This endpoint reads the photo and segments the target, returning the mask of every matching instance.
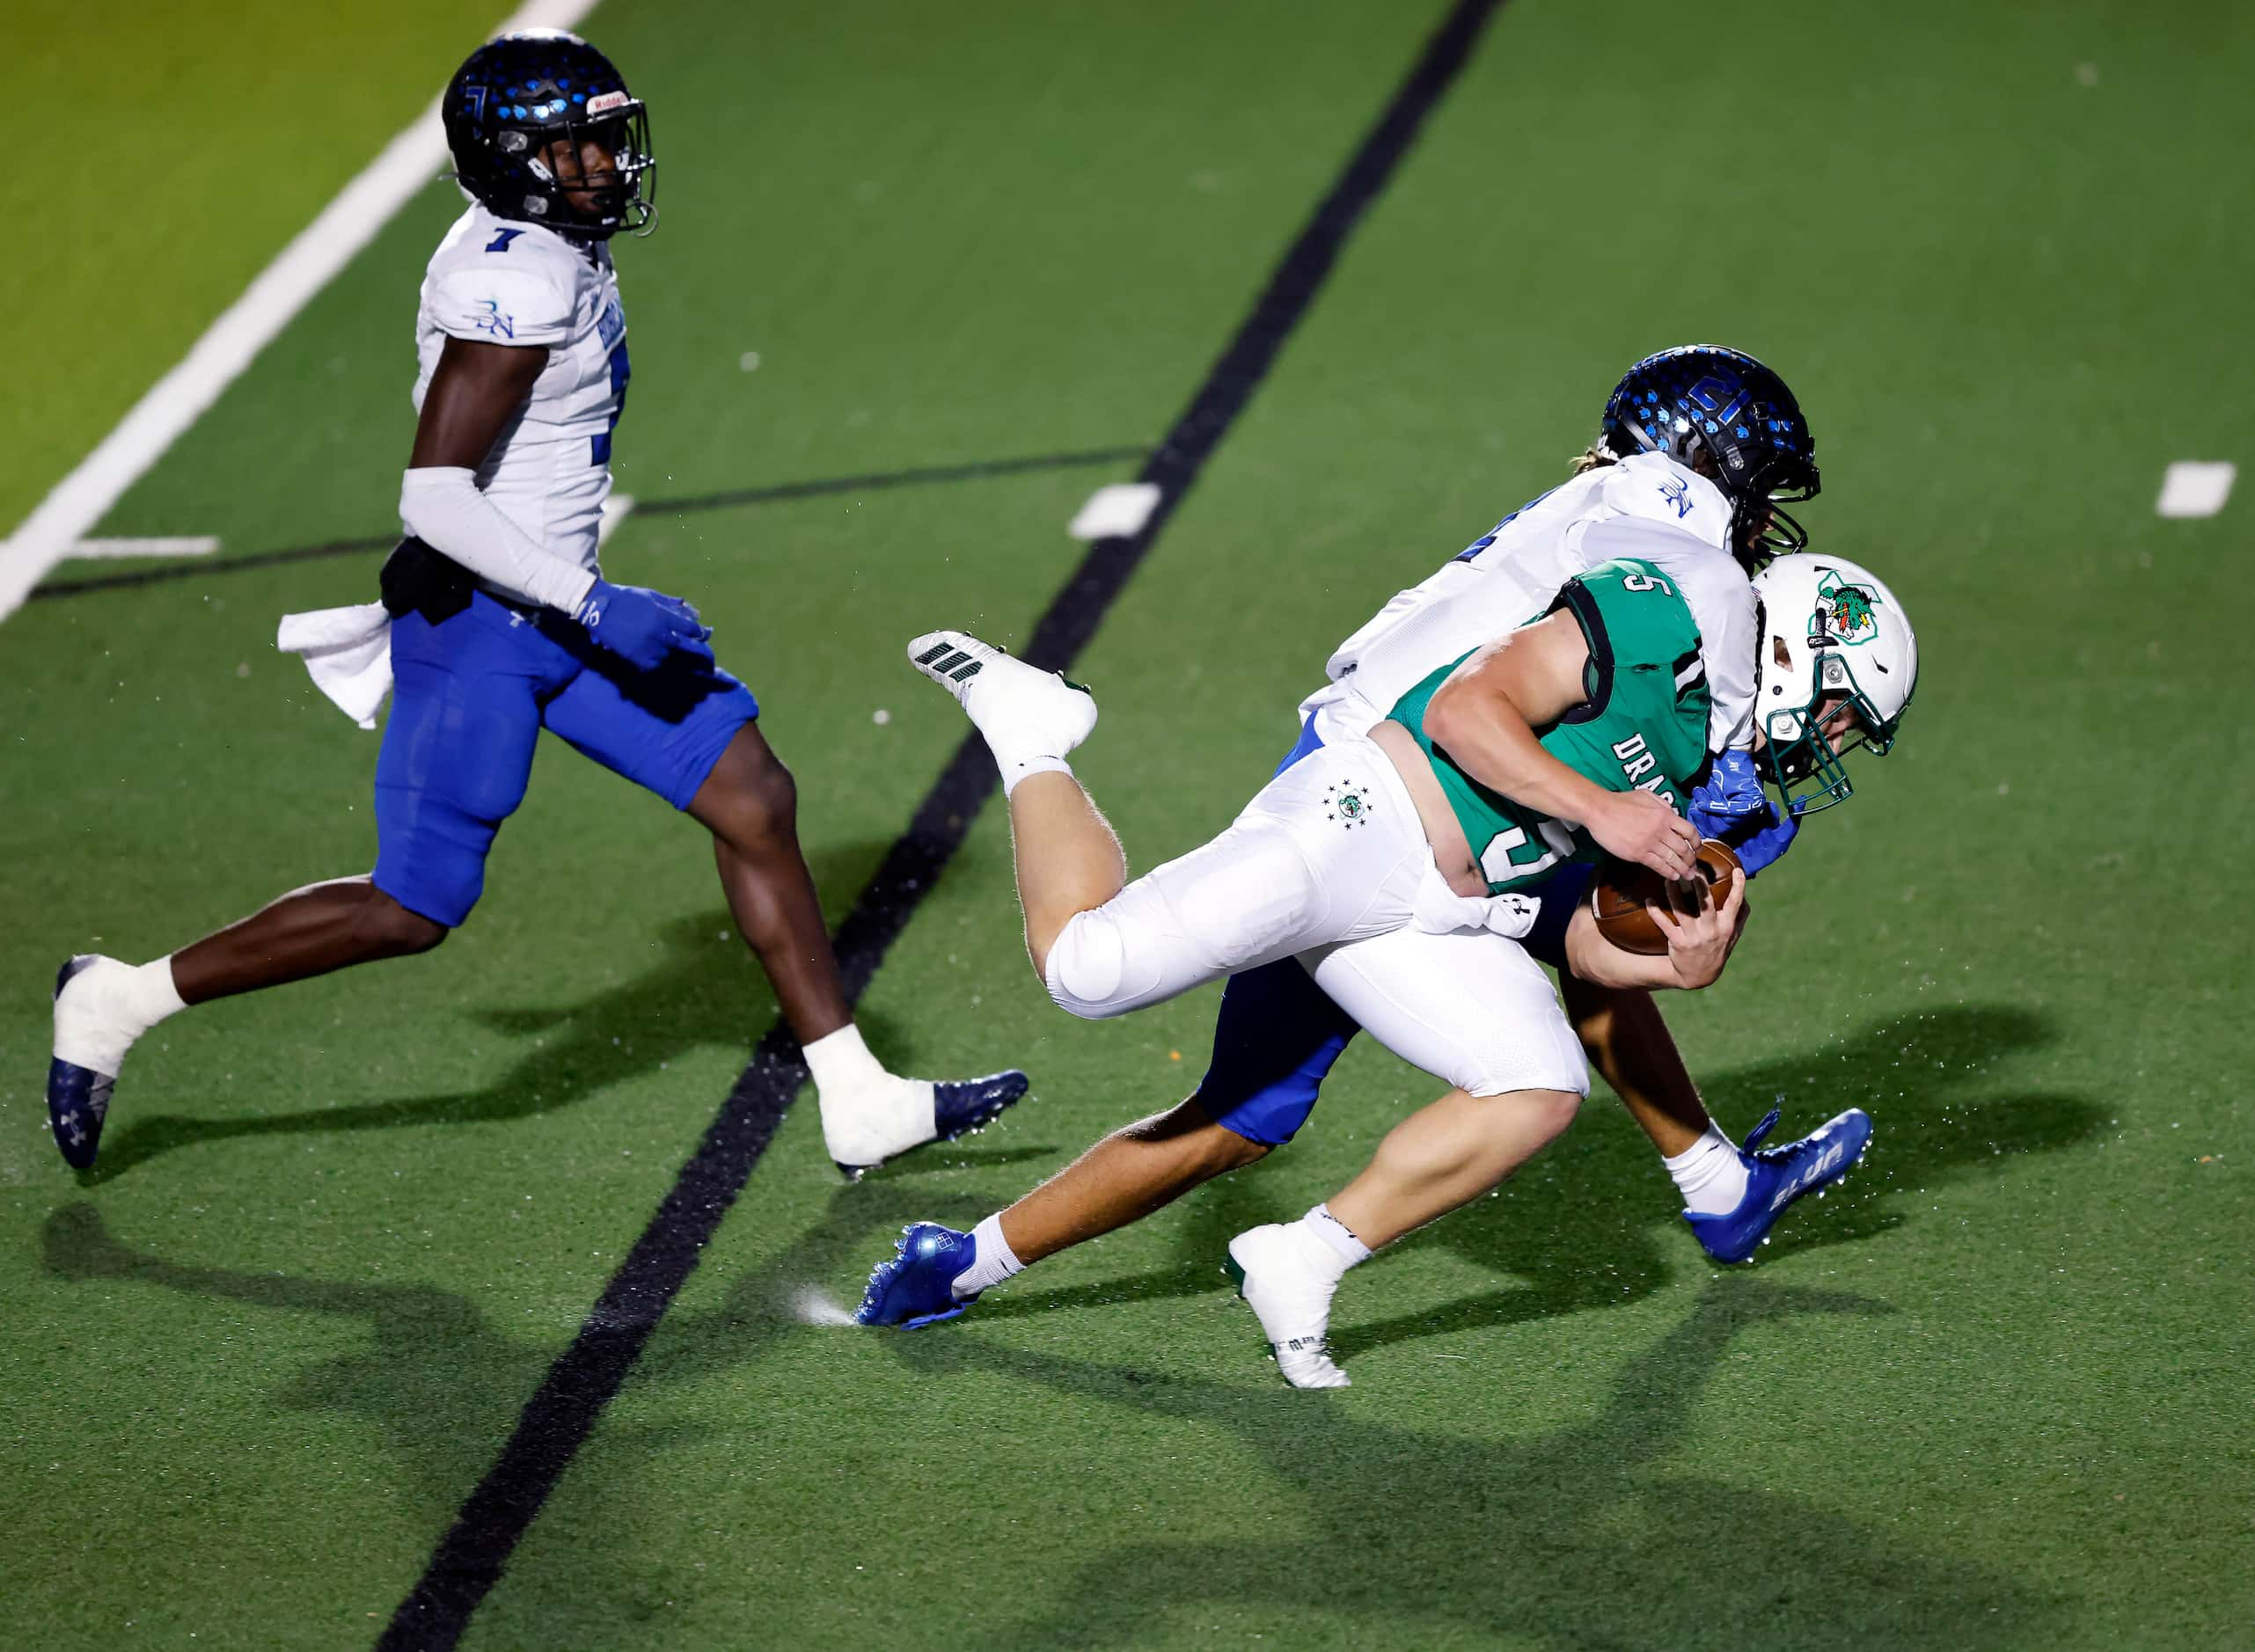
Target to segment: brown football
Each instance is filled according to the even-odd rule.
[[[1645,907],[1645,903],[1669,904],[1675,912],[1696,912],[1712,895],[1692,879],[1667,885],[1650,868],[1631,863],[1608,860],[1592,888],[1590,906],[1601,934],[1614,946],[1631,954],[1657,956],[1668,951],[1666,940]],[[1733,849],[1717,840],[1705,839],[1698,851],[1698,869],[1707,886],[1725,886],[1739,863]]]

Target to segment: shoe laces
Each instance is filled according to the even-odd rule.
[[[1741,1151],[1751,1155],[1778,1123],[1782,1115],[1782,1109],[1774,1106],[1761,1120],[1743,1140]]]

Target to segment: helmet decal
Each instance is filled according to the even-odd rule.
[[[1879,633],[1875,611],[1882,598],[1868,587],[1843,581],[1836,569],[1827,569],[1818,588],[1818,604],[1812,625],[1812,640],[1854,647],[1871,641]]]

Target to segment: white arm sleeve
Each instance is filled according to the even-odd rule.
[[[412,533],[475,575],[534,602],[568,614],[575,611],[597,580],[596,572],[549,553],[485,497],[467,467],[425,467],[405,471],[400,501],[400,518]]]

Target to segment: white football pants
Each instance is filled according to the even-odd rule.
[[[1317,949],[1299,959],[1329,998],[1392,1053],[1446,1083],[1479,1097],[1537,1088],[1587,1095],[1590,1083],[1586,1060],[1548,976],[1514,938],[1471,928],[1431,934],[1410,925],[1379,936]]]
[[[1483,926],[1522,934],[1534,917],[1534,904],[1512,895],[1471,900],[1452,893],[1439,873],[1410,797],[1386,754],[1359,735],[1320,749],[1270,782],[1221,836],[1128,884],[1105,905],[1078,914],[1062,931],[1049,953],[1045,980],[1055,1002],[1073,1014],[1097,1020],[1130,1012],[1234,973],[1331,945],[1365,940],[1414,924],[1441,930]]]

